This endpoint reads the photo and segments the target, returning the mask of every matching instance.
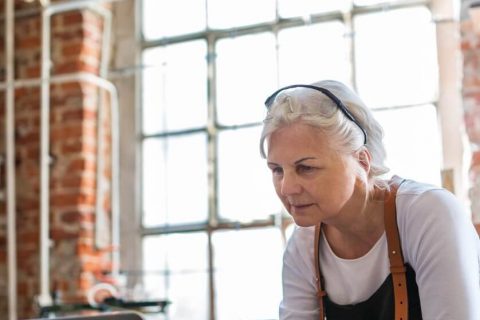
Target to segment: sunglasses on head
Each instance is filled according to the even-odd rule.
[[[367,135],[364,129],[350,112],[340,99],[337,98],[333,93],[328,90],[324,88],[312,85],[297,84],[291,85],[281,88],[277,90],[266,99],[264,103],[268,110],[273,103],[277,95],[282,91],[293,88],[307,88],[322,92],[324,94],[332,100],[338,108],[347,118],[358,126],[362,132],[364,136],[364,145],[368,144],[367,143]]]

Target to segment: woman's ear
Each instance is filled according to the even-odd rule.
[[[363,148],[361,150],[357,152],[357,159],[362,168],[364,169],[367,174],[367,176],[370,170],[371,155],[368,150],[369,149]]]

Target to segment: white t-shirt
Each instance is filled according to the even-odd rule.
[[[480,320],[480,240],[470,220],[454,195],[443,189],[407,180],[399,188],[396,199],[398,225],[404,259],[415,271],[421,304],[423,320]],[[385,233],[367,254],[357,259],[341,259],[333,253],[324,237],[320,241],[320,261],[325,282],[325,289],[331,300],[338,304],[355,304],[366,300],[378,289],[390,273]],[[296,227],[289,241],[284,254],[283,275],[283,299],[280,305],[280,320],[297,320],[318,319],[318,305],[316,299],[316,290],[314,256],[314,227]]]

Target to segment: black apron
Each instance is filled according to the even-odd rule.
[[[327,294],[324,298],[326,317],[329,320],[390,320],[394,319],[394,301],[392,275],[389,275],[383,283],[370,298],[365,301],[352,305],[340,305],[336,304],[329,299]],[[406,274],[407,278],[408,304],[408,312],[409,320],[422,320],[420,301],[417,284],[416,283],[414,270],[407,264],[406,266],[407,270]]]

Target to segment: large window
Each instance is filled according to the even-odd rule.
[[[284,245],[293,226],[275,194],[265,162],[260,158],[258,140],[265,111],[263,100],[279,86],[295,83],[309,83],[323,79],[340,80],[354,87],[384,126],[389,166],[395,174],[440,185],[441,144],[437,119],[438,75],[435,25],[427,2],[367,1],[251,0],[235,1],[213,0],[142,0],[142,22],[143,27],[141,103],[142,117],[141,155],[142,161],[141,193],[144,290],[148,297],[167,299],[172,302],[167,314],[156,318],[176,320],[205,319],[221,320],[278,318],[278,306],[281,296],[281,262]]]

